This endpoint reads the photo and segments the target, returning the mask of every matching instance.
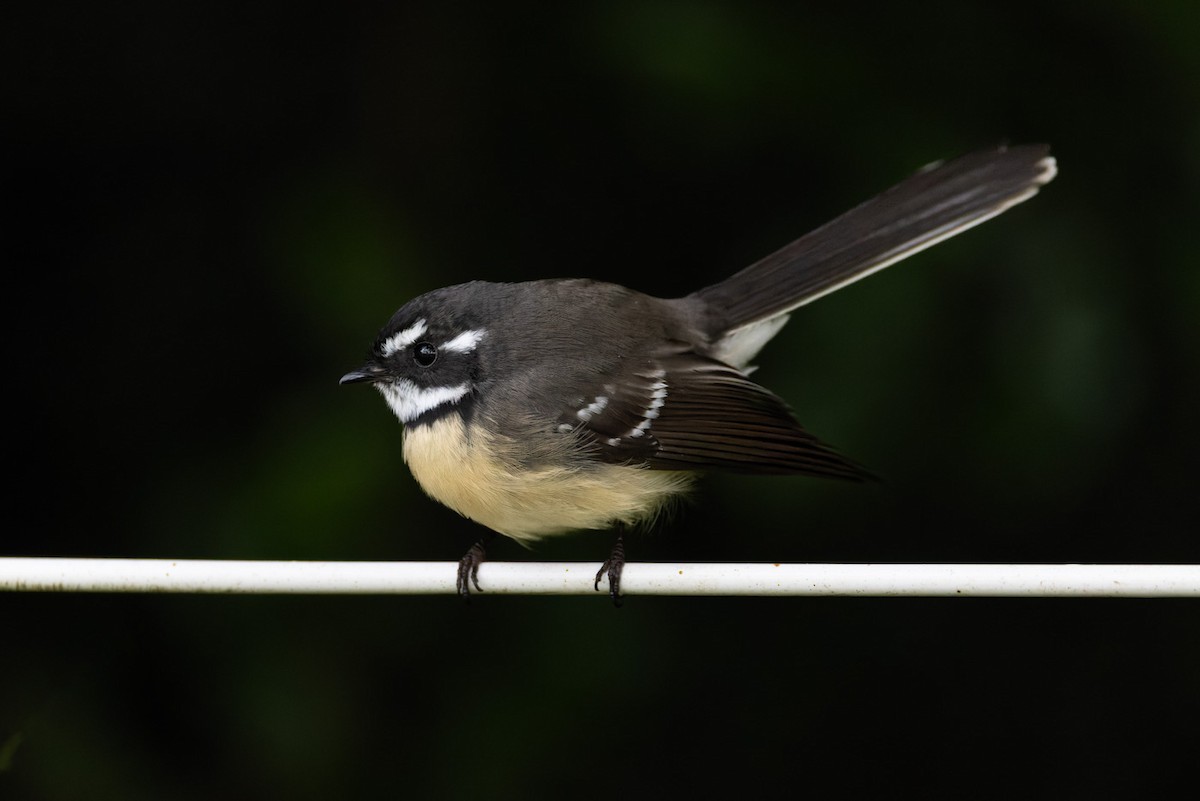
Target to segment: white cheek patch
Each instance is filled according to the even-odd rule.
[[[469,387],[466,383],[452,387],[440,387],[422,388],[410,381],[402,379],[394,382],[383,382],[375,384],[387,403],[402,423],[407,424],[427,413],[442,406],[455,404],[469,393]]]
[[[426,320],[421,319],[409,327],[388,338],[382,345],[382,355],[387,358],[400,350],[414,344],[427,330]]]
[[[475,329],[466,331],[439,346],[441,350],[451,351],[461,353],[467,353],[473,351],[487,332],[483,329]]]

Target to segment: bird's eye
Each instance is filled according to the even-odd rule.
[[[436,361],[438,354],[436,347],[426,341],[416,344],[413,350],[413,357],[416,363],[423,367],[427,367],[431,365]]]

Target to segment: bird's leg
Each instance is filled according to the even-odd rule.
[[[620,607],[622,602],[620,594],[620,586],[621,576],[625,562],[625,558],[623,541],[624,525],[619,525],[617,531],[617,537],[609,556],[602,565],[596,575],[594,587],[599,592],[599,584],[603,577],[607,574],[609,585],[609,590],[614,606]]]
[[[458,594],[465,599],[469,598],[471,582],[477,590],[482,591],[478,581],[478,573],[480,566],[486,559],[486,546],[496,537],[496,532],[488,531],[474,544],[460,560],[458,566],[456,586]]]

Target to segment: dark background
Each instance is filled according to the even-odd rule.
[[[471,279],[593,276],[672,296],[723,277],[934,160],[1003,141],[1052,143],[1061,174],[1040,196],[983,226],[801,311],[761,358],[758,378],[790,401],[806,426],[888,479],[875,488],[791,478],[710,477],[673,527],[630,544],[631,560],[836,561],[1200,562],[1197,534],[1200,158],[1200,16],[1193,2],[1006,2],[899,4],[613,3],[367,8],[260,3],[220,11],[213,3],[40,5],[3,26],[6,473],[4,553],[19,555],[375,560],[456,560],[479,532],[422,495],[400,460],[400,427],[374,391],[337,386],[396,306],[423,290]],[[602,797],[771,790],[1111,798],[1146,797],[1157,783],[1193,774],[1200,698],[1200,605],[1184,600],[711,599],[631,597],[620,611],[597,598],[366,598],[8,595],[0,596],[0,796],[18,798]],[[608,534],[555,540],[531,553],[500,542],[496,559],[602,559]]]

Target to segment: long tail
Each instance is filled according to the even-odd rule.
[[[694,292],[690,297],[701,301],[710,313],[710,330],[730,335],[791,311],[980,223],[1029,198],[1056,175],[1056,165],[1047,145],[1031,145],[974,152],[950,161],[936,163],[721,282]]]

